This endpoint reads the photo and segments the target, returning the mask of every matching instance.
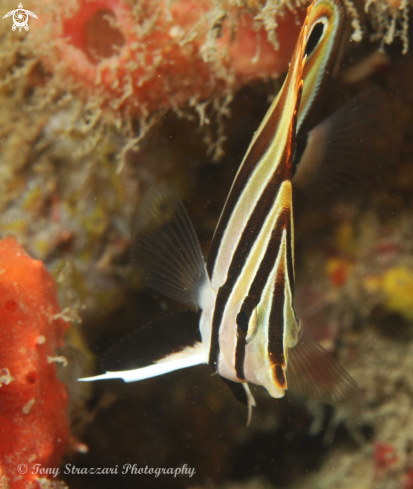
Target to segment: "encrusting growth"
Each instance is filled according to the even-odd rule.
[[[32,473],[35,464],[48,468],[57,467],[65,451],[69,433],[67,414],[67,387],[57,379],[55,363],[49,360],[55,356],[55,350],[62,342],[63,334],[69,325],[63,320],[55,316],[61,312],[57,300],[55,282],[42,263],[29,257],[13,237],[8,237],[0,241],[0,458],[0,473],[7,479],[9,486],[14,489],[38,488],[36,480],[46,475]]]

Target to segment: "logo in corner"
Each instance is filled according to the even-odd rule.
[[[27,31],[29,30],[28,21],[29,16],[37,19],[38,17],[32,12],[28,10],[23,9],[22,3],[19,3],[18,8],[7,13],[3,18],[7,18],[12,16],[13,20],[13,24],[12,29],[14,31],[18,28],[20,32],[23,27]]]

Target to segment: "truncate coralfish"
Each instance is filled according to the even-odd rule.
[[[322,347],[305,334],[293,307],[294,285],[294,235],[292,197],[292,183],[295,170],[299,181],[305,186],[305,176],[321,170],[325,161],[331,162],[330,145],[324,141],[334,142],[334,116],[309,133],[306,146],[296,168],[294,155],[297,130],[306,126],[310,112],[318,102],[328,78],[338,60],[343,40],[346,12],[341,0],[315,0],[308,10],[292,59],[286,80],[254,136],[233,183],[215,232],[206,266],[194,230],[183,206],[175,195],[167,190],[151,190],[141,205],[136,222],[135,247],[137,262],[147,282],[156,290],[192,309],[153,322],[137,330],[112,348],[104,359],[105,374],[83,380],[121,378],[127,382],[141,380],[186,367],[206,363],[227,382],[238,399],[248,404],[250,417],[254,401],[247,382],[264,386],[274,398],[282,397],[287,388],[330,402],[345,402],[358,396],[358,389],[354,381]],[[348,120],[354,109],[352,104],[342,110]]]

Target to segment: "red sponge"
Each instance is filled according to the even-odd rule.
[[[56,316],[60,313],[56,292],[56,284],[41,261],[32,259],[20,246],[14,238],[8,237],[0,241],[0,471],[8,480],[10,487],[14,489],[38,488],[35,480],[45,476],[33,474],[33,466],[39,463],[41,468],[51,468],[57,466],[65,450],[69,434],[69,428],[66,410],[68,401],[66,387],[58,380],[54,360],[56,346],[61,346],[63,335],[69,324]]]

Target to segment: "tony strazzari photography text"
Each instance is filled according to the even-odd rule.
[[[90,475],[132,474],[133,475],[153,475],[158,478],[161,475],[171,475],[175,477],[179,475],[187,476],[190,478],[194,475],[196,471],[194,468],[189,468],[186,463],[181,467],[172,468],[160,467],[155,468],[146,466],[140,466],[128,463],[121,466],[117,465],[113,467],[78,467],[73,464],[67,463],[62,469],[58,468],[46,468],[38,464],[33,465],[31,472],[32,474],[49,475],[56,477],[61,473],[65,475],[73,474]],[[28,469],[25,465],[23,468],[21,463],[18,468],[19,473],[27,472]],[[27,469],[24,472],[24,467]]]

